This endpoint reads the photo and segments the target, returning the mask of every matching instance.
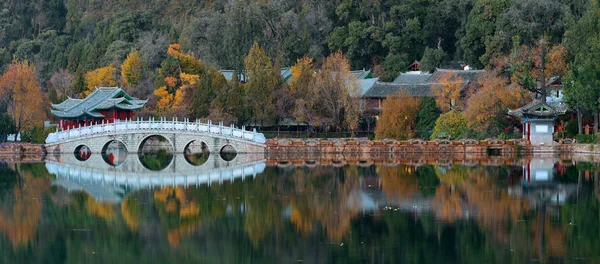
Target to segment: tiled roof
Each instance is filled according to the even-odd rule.
[[[101,87],[103,88],[98,88],[84,99],[74,99],[70,98],[59,104],[53,104],[51,112],[54,115],[60,118],[74,118],[81,117],[86,115],[91,117],[100,118],[105,117],[97,111],[100,110],[115,108],[129,110],[136,110],[141,108],[146,104],[147,100],[142,100],[131,97],[120,88],[116,87]]]
[[[360,79],[356,80],[358,84],[358,90],[361,97],[365,95],[375,84],[379,79],[380,78],[373,78],[369,79]]]
[[[485,73],[485,70],[457,70],[441,69],[437,69],[432,75],[430,79],[429,78],[429,82],[435,83],[440,81],[444,74],[452,72],[459,76],[463,78],[464,82],[473,82],[477,81],[480,76]]]
[[[439,83],[444,73],[453,72],[462,77],[464,81],[460,84],[462,90],[468,83],[477,82],[478,78],[486,71],[482,70],[471,70],[467,71],[463,70],[456,70],[438,69],[432,74],[421,74],[405,73],[399,75],[393,83],[385,82],[377,82],[365,93],[363,97],[370,98],[384,98],[391,94],[397,94],[401,89],[408,91],[413,96],[433,96],[431,88]]]
[[[423,74],[407,73],[400,73],[400,75],[392,82],[397,83],[409,84],[412,83],[425,83],[431,78],[432,74],[427,73]]]
[[[537,100],[535,100],[515,110],[510,110],[507,112],[511,115],[523,118],[550,117],[554,117],[557,115],[564,114],[568,109],[568,105],[562,102],[544,102]]]
[[[361,79],[369,79],[370,77],[371,71],[369,70],[357,70],[355,71],[351,71],[351,72],[356,78],[360,80]]]
[[[364,97],[371,98],[384,98],[391,94],[397,94],[400,90],[404,90],[409,92],[413,96],[421,97],[424,96],[433,96],[429,84],[406,84],[383,82],[377,82],[365,93]]]

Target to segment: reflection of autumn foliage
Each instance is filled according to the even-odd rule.
[[[514,223],[530,210],[529,204],[524,198],[520,197],[510,196],[506,188],[499,189],[490,179],[490,173],[482,168],[478,168],[470,172],[468,181],[461,185],[464,195],[468,201],[469,207],[475,211],[477,220],[480,226],[492,231],[499,240],[507,242],[509,238],[505,237],[508,233],[509,223]]]
[[[414,168],[406,165],[402,165],[393,167],[387,166],[378,166],[377,170],[381,183],[381,187],[383,191],[389,199],[398,199],[400,200],[412,197],[414,195],[420,192],[419,184],[415,175],[414,174]]]
[[[173,187],[168,186],[154,192],[154,198],[159,211],[159,216],[167,222],[169,244],[174,247],[178,246],[180,241],[180,235],[195,230],[198,223],[197,219],[200,213],[200,209],[194,201],[187,201],[184,188],[180,187],[173,188]],[[178,221],[170,221],[174,218]],[[193,219],[193,221],[185,221],[185,220]]]
[[[458,192],[454,191],[449,186],[445,185],[439,185],[436,189],[435,196],[431,203],[432,207],[436,209],[438,219],[451,223],[464,217],[464,209],[461,205],[461,199]]]
[[[22,172],[22,183],[14,187],[13,191],[14,195],[14,201],[11,213],[9,207],[3,206],[0,212],[0,231],[5,234],[14,246],[27,245],[32,238],[36,235],[38,225],[42,209],[42,205],[40,201],[43,195],[49,186],[49,181],[44,178],[34,177],[27,172]]]
[[[543,242],[546,249],[547,254],[551,256],[564,256],[566,252],[566,247],[565,243],[566,231],[563,225],[554,225],[551,220],[549,215],[543,214],[543,220],[542,218],[542,214],[538,214],[533,224],[532,229],[533,242],[534,248],[539,248],[541,243],[542,243],[541,239],[543,235]]]
[[[468,176],[469,172],[468,168],[463,166],[457,165],[453,165],[450,167],[436,167],[435,170],[436,174],[440,181],[445,184],[452,185],[459,183],[465,180]]]
[[[312,174],[298,175],[293,177],[295,182],[296,194],[292,202],[292,222],[301,233],[306,234],[312,230],[313,223],[319,223],[327,234],[330,239],[334,241],[340,241],[349,230],[352,218],[359,212],[359,207],[358,200],[353,198],[359,185],[359,177],[357,167],[353,166],[347,166],[340,171],[336,170],[333,174],[331,169],[323,168],[315,169]],[[301,170],[297,174],[303,174]]]
[[[122,216],[125,221],[126,224],[131,231],[137,231],[138,229],[141,218],[139,205],[135,204],[132,200],[130,195],[129,195],[122,201],[121,206],[121,212]]]
[[[102,218],[108,221],[110,221],[114,219],[115,215],[114,209],[112,205],[108,204],[103,204],[98,202],[94,200],[94,198],[88,196],[86,200],[86,202],[85,206],[89,214],[92,215]]]

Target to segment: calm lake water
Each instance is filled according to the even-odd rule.
[[[431,263],[600,263],[600,225],[598,172],[600,164],[549,157],[503,158],[455,161],[411,159],[395,160],[284,160],[245,155],[236,156],[165,154],[129,155],[113,153],[108,157],[83,152],[77,158],[73,155],[54,156],[44,163],[0,164],[0,261],[6,263]]]

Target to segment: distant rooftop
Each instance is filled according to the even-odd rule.
[[[443,76],[448,73],[453,73],[462,78],[461,89],[471,82],[477,82],[477,81],[485,71],[483,70],[466,70],[438,69],[433,73],[424,73],[417,71],[413,71],[405,73],[401,73],[393,82],[376,82],[364,95],[364,97],[373,98],[384,98],[391,94],[396,94],[401,90],[407,91],[413,96],[421,97],[422,96],[433,96],[431,89],[433,86],[440,83]]]

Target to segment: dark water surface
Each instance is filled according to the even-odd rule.
[[[112,152],[110,160],[94,155],[76,158],[72,155],[55,157],[45,163],[23,164],[0,163],[0,259],[2,263],[600,263],[599,163],[537,157],[485,160],[475,162],[413,161],[404,162],[268,160],[239,154],[229,162],[216,155],[118,155]]]

